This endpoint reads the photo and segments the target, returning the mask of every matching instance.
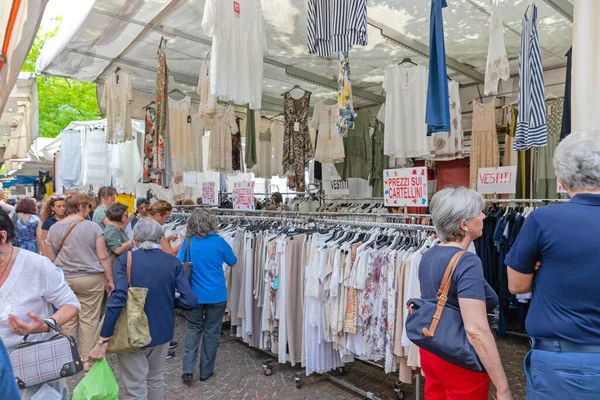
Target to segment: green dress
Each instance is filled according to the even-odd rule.
[[[389,162],[389,157],[384,154],[384,124],[375,118],[374,127],[374,132],[372,138],[372,149],[373,153],[372,162],[371,174],[369,182],[372,187],[372,197],[378,198],[384,196],[383,185],[383,173],[384,169],[388,168]]]
[[[368,180],[372,169],[372,161],[373,157],[372,144],[370,133],[370,129],[374,127],[374,120],[370,111],[366,109],[361,109],[357,114],[355,121],[355,128],[348,131],[348,136],[343,138],[345,154],[345,158],[343,163],[335,164],[335,168],[342,179],[357,178]]]
[[[562,97],[554,100],[551,100],[546,103],[547,115],[548,141],[546,146],[534,148],[533,177],[533,198],[540,199],[552,199],[559,198],[557,191],[557,181],[553,164],[553,159],[555,151],[559,143],[562,124],[562,120],[564,100]]]

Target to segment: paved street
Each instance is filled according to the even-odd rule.
[[[181,359],[185,325],[184,317],[177,315],[176,340],[181,344],[176,350],[176,357],[167,361],[166,374],[167,391],[165,399],[214,399],[249,400],[274,399],[297,400],[303,399],[322,400],[362,399],[364,398],[333,383],[327,377],[317,375],[308,378],[304,377],[302,388],[296,389],[294,382],[294,375],[303,369],[275,363],[272,376],[264,376],[262,362],[270,357],[259,351],[251,348],[226,334],[222,335],[216,364],[215,375],[206,382],[200,383],[196,377],[193,386],[186,386],[181,381]],[[387,374],[375,367],[356,362],[348,365],[342,379],[372,393],[380,399],[397,399],[393,387],[397,379],[395,374]],[[528,347],[528,339],[517,337],[499,338],[498,344],[515,400],[523,400],[525,396],[525,379],[522,366],[522,362]],[[122,385],[114,356],[109,356],[109,360],[120,386]],[[404,390],[408,400],[414,400],[414,387],[406,386]],[[71,391],[83,376],[81,374],[69,380]]]

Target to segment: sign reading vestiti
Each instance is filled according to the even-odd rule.
[[[255,210],[254,199],[254,189],[255,181],[243,181],[241,182],[235,182],[232,195],[233,207],[236,210]]]
[[[409,206],[424,207],[428,205],[427,175],[427,171],[426,167],[417,167],[413,168],[391,169],[383,170],[384,196],[385,207],[390,207]]]
[[[477,182],[477,191],[481,194],[516,194],[517,166],[508,166],[510,167],[488,168],[479,168]]]
[[[206,205],[215,205],[217,204],[215,192],[215,182],[203,182],[202,185],[202,203]]]

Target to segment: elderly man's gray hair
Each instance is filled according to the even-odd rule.
[[[187,223],[186,232],[187,237],[192,237],[203,238],[207,237],[210,232],[216,231],[218,224],[212,214],[206,210],[202,209],[198,209],[190,216]]]
[[[138,248],[145,250],[149,250],[153,249],[156,244],[158,244],[164,235],[162,228],[158,222],[153,219],[149,218],[141,218],[137,223],[134,228],[133,232],[133,236],[134,240],[138,243]]]
[[[555,152],[554,161],[554,166],[558,174],[566,189],[570,191],[600,189],[600,131],[596,130],[585,131],[572,133],[566,138],[560,142]]]
[[[430,202],[430,210],[433,222],[436,229],[437,235],[443,242],[448,242],[462,240],[466,233],[460,228],[460,223],[464,220],[469,220],[475,217],[484,210],[485,204],[482,196],[475,191],[464,187],[447,187],[434,194]]]

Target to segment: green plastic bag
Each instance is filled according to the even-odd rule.
[[[72,400],[118,400],[118,396],[119,388],[111,369],[105,358],[100,361],[95,363],[92,368],[79,383],[74,390]]]

